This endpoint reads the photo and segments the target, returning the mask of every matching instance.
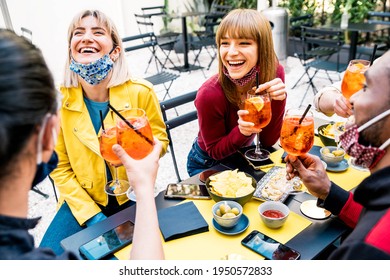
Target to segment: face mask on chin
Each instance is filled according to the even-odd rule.
[[[72,57],[71,60],[70,69],[77,74],[87,82],[92,85],[97,85],[107,77],[112,68],[114,63],[111,59],[109,55],[114,51],[116,47],[112,47],[114,48],[107,54],[93,62],[87,64],[77,63]]]
[[[76,62],[72,57],[71,60],[70,69],[77,74],[87,82],[92,85],[96,85],[106,78],[113,65],[113,61],[110,59],[109,55],[105,54],[102,58],[88,64],[84,64]]]
[[[355,159],[354,163],[365,168],[373,169],[386,153],[385,149],[390,143],[390,138],[385,141],[378,149],[378,147],[366,146],[359,143],[359,133],[373,124],[378,121],[386,117],[390,114],[390,110],[387,110],[374,118],[363,125],[359,127],[355,124],[348,129],[340,136],[341,146],[345,149],[346,153]]]
[[[229,80],[233,82],[235,85],[240,86],[242,87],[246,85],[250,82],[255,78],[257,73],[259,73],[260,70],[258,66],[254,66],[250,71],[241,78],[237,79],[232,78],[229,73],[226,67],[224,65],[223,67],[223,72],[225,76],[229,78]]]

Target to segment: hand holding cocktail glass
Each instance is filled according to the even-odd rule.
[[[282,126],[280,139],[280,143],[282,147],[288,155],[300,156],[305,154],[309,152],[312,147],[314,143],[314,119],[313,114],[310,110],[311,104],[305,110],[301,109],[288,109],[284,117]]]
[[[247,94],[247,99],[245,100],[244,109],[248,111],[248,114],[242,117],[244,121],[250,122],[254,122],[254,128],[261,129],[267,126],[271,120],[272,116],[271,109],[271,100],[269,94],[265,91],[259,92],[257,93],[255,89],[250,89]],[[256,161],[262,161],[268,159],[270,154],[266,149],[261,149],[260,138],[260,131],[257,134],[257,139],[256,148],[249,150],[245,153],[245,157],[251,160]]]
[[[144,110],[139,108],[134,108],[120,112],[120,113],[114,108],[110,104],[110,107],[118,116],[116,124],[117,126],[117,141],[119,145],[123,147],[127,154],[136,160],[142,159],[152,152],[154,143],[153,138],[151,127]],[[135,200],[135,195],[133,189],[130,187],[126,193],[130,200]]]
[[[109,105],[110,109],[117,115],[116,123],[108,128],[103,129],[102,135],[100,143],[102,156],[115,167],[115,184],[108,183],[105,188],[106,192],[111,195],[120,195],[132,193],[132,189],[129,183],[125,180],[119,180],[117,174],[117,168],[121,163],[119,159],[112,150],[112,146],[117,143],[122,146],[128,155],[137,160],[146,157],[153,149],[154,142],[151,128],[144,110],[136,108],[119,113],[116,109]]]
[[[282,147],[288,154],[286,157],[286,165],[287,177],[294,180],[300,180],[299,176],[300,172],[304,172],[304,165],[316,166],[316,171],[318,166],[322,171],[321,175],[326,176],[325,171],[319,158],[314,158],[308,155],[307,155],[314,143],[314,120],[313,113],[309,110],[311,106],[310,104],[305,110],[299,109],[289,109],[286,113],[282,125],[280,141]],[[329,212],[316,206],[316,200],[308,200],[301,204],[300,210],[307,216],[313,218],[319,218],[321,219],[329,217]],[[307,169],[306,172],[312,172],[318,175],[318,172],[311,169]],[[290,163],[290,157],[294,156],[294,163]],[[293,164],[297,166],[298,164],[300,169],[294,169]],[[301,162],[300,166],[298,162]]]
[[[109,163],[114,166],[115,170],[113,180],[109,181],[105,186],[105,192],[110,195],[117,196],[122,195],[126,193],[130,187],[129,181],[118,178],[118,173],[117,169],[121,162],[112,149],[112,145],[117,144],[117,131],[116,124],[109,121],[110,117],[105,122],[100,110],[102,122],[102,131],[99,139],[100,149],[101,154],[105,160]]]

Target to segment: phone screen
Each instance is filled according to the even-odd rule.
[[[184,198],[203,199],[211,199],[211,198],[208,193],[205,185],[191,184],[169,184],[166,189],[165,196],[167,198]]]
[[[98,237],[86,243],[79,248],[80,253],[86,258],[92,260],[96,260],[101,259],[106,256],[117,251],[132,242],[134,228],[134,224],[130,221],[126,221],[115,228],[108,231],[104,233]]]
[[[263,256],[267,259],[272,260],[294,260],[299,259],[300,253],[295,250],[290,248],[263,234],[255,230],[243,239],[241,243],[252,250]]]

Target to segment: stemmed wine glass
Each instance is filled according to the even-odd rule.
[[[283,149],[290,155],[299,156],[308,153],[314,144],[314,120],[313,113],[309,111],[310,107],[305,110],[292,108],[287,111],[284,117],[281,131],[280,142]],[[307,200],[301,204],[300,210],[307,216],[314,219],[323,219],[329,217],[329,212],[316,206],[317,200]],[[300,181],[300,177],[294,177],[295,181]]]
[[[137,160],[141,159],[145,157],[152,152],[154,143],[153,140],[153,136],[151,127],[145,112],[142,108],[133,108],[128,110],[120,112],[120,117],[117,118],[116,127],[117,125],[117,136],[118,144],[121,145],[128,155]],[[132,188],[127,192],[127,195],[130,199],[135,201],[135,195]]]
[[[99,140],[100,146],[100,150],[101,154],[105,160],[109,163],[114,166],[114,176],[113,180],[108,182],[105,186],[105,192],[110,195],[117,196],[125,194],[129,190],[130,186],[129,182],[127,180],[119,179],[118,174],[118,169],[117,171],[118,166],[122,164],[120,160],[112,150],[112,146],[117,143],[117,129],[115,124],[108,121],[102,121],[102,131]]]
[[[342,93],[345,98],[349,100],[352,95],[362,89],[365,82],[365,78],[364,73],[368,69],[370,65],[370,61],[366,60],[359,59],[355,59],[350,61],[346,70],[343,77],[341,88]]]
[[[265,91],[258,93],[255,92],[255,89],[252,89],[247,92],[247,97],[245,101],[244,108],[250,113],[243,117],[244,121],[253,122],[255,128],[263,128],[267,126],[271,120],[272,116],[271,109],[271,100],[269,94]],[[249,150],[245,153],[245,157],[250,160],[257,161],[261,161],[265,160],[269,158],[270,152],[266,150],[261,148],[260,137],[260,132],[256,135],[257,139],[256,148]]]

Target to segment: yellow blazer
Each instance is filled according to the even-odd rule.
[[[63,95],[62,107],[60,111],[61,127],[56,148],[59,159],[58,167],[50,174],[53,179],[60,193],[59,206],[66,201],[75,217],[80,225],[101,211],[97,204],[107,206],[108,198],[103,188],[107,181],[105,162],[100,152],[98,136],[95,132],[88,110],[84,102],[82,89],[80,85],[78,88],[60,88]],[[141,79],[132,79],[121,85],[109,89],[110,104],[120,112],[133,107],[144,109],[149,120],[153,134],[163,143],[163,150],[161,156],[166,153],[168,142],[167,134],[158,99],[150,83]],[[125,170],[123,166],[118,168],[118,177],[127,179]],[[122,204],[128,200],[127,195],[117,196],[118,203]],[[114,122],[111,114],[107,114],[106,119],[110,118]],[[110,166],[111,174],[113,174],[113,167]]]

